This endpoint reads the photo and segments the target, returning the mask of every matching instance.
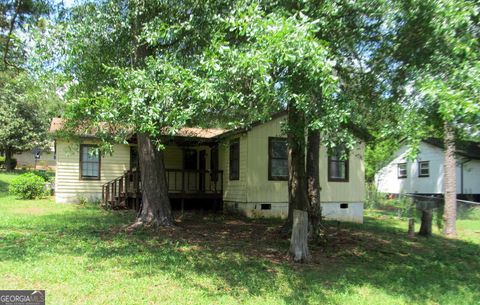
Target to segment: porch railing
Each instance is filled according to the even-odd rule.
[[[166,179],[169,193],[183,193],[187,194],[192,193],[208,193],[221,194],[223,191],[223,171],[195,170],[166,169]]]
[[[166,180],[169,194],[195,196],[195,194],[201,195],[206,194],[216,194],[221,195],[223,192],[223,171],[197,170],[166,169]],[[127,171],[121,176],[102,185],[102,203],[113,207],[139,208],[141,196],[142,184],[139,171],[135,169]]]

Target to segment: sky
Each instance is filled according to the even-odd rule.
[[[65,6],[65,7],[69,7],[73,6],[73,5],[75,1],[76,0],[57,0],[57,3],[61,3],[63,2]]]

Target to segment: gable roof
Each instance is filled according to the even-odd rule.
[[[456,152],[457,154],[468,158],[475,159],[480,159],[480,144],[479,142],[469,141],[458,141],[456,144]],[[435,146],[439,148],[444,149],[444,144],[442,140],[437,138],[427,138],[422,141],[426,143]]]
[[[211,140],[230,136],[246,132],[257,126],[259,126],[265,123],[288,115],[288,111],[284,110],[273,114],[270,119],[263,121],[256,121],[246,127],[239,128],[230,130],[226,129],[214,128],[186,127],[180,128],[172,137],[189,138]],[[358,127],[353,124],[349,124],[344,127],[349,129],[356,137],[365,141],[369,141],[372,137],[367,130]],[[50,133],[54,133],[62,130],[65,124],[65,120],[61,118],[53,118],[50,127]],[[164,134],[168,134],[167,130]]]
[[[248,126],[227,131],[224,133],[219,135],[220,138],[222,138],[250,131],[252,129],[255,127],[274,120],[282,117],[286,117],[288,114],[288,110],[282,110],[275,113],[268,119],[264,121],[258,121],[254,122]],[[371,134],[365,129],[355,125],[355,124],[350,122],[343,125],[344,128],[346,128],[356,137],[367,142],[371,141],[373,138]]]

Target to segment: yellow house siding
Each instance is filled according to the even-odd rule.
[[[79,151],[79,144],[61,140],[57,140],[57,159],[56,182],[55,187],[56,201],[61,203],[76,202],[84,198],[88,200],[97,200],[101,198],[102,185],[107,182],[112,180],[122,175],[125,171],[129,169],[130,157],[130,150],[129,146],[120,144],[114,145],[114,150],[112,155],[107,154],[101,157],[101,168],[100,172],[101,180],[80,180],[80,174]]]
[[[229,155],[228,144],[232,138],[220,145],[220,167],[225,171],[224,176],[225,190],[224,201],[251,203],[288,203],[288,181],[268,181],[268,137],[285,137],[281,129],[282,122],[286,120],[286,117],[281,117],[254,127],[240,138],[241,161],[240,181],[229,181],[228,162]],[[365,147],[364,143],[359,143],[354,151],[349,154],[349,182],[328,182],[328,157],[326,147],[321,144],[320,151],[320,171],[321,201],[325,203],[333,202],[358,203],[365,201],[365,172],[363,160]]]
[[[282,202],[287,202],[288,194],[288,181],[268,181],[268,137],[286,137],[282,132],[281,127],[282,121],[285,121],[285,117],[281,117],[257,126],[251,129],[248,133],[248,157],[247,180],[247,201],[252,203],[261,202],[273,203]]]
[[[219,144],[219,168],[224,171],[223,175],[224,191],[224,195],[223,197],[224,201],[237,202],[247,202],[247,184],[248,144],[248,140],[246,134],[242,134],[228,139]],[[240,169],[239,180],[229,180],[229,142],[238,138],[240,141],[240,156],[239,167]]]
[[[328,182],[328,157],[326,148],[322,145],[320,152],[320,185],[322,189],[321,192],[321,202],[363,202],[365,199],[365,170],[363,160],[365,147],[364,143],[360,143],[354,151],[350,152],[349,159],[349,182]]]
[[[210,152],[211,150],[209,146],[202,145],[196,146],[189,146],[181,147],[177,145],[168,145],[165,149],[165,167],[168,169],[183,169],[184,165],[183,163],[184,153],[184,149],[191,149],[197,151],[197,164],[199,164],[199,157],[200,151],[205,150],[206,152],[206,170],[210,170]]]
[[[165,160],[165,167],[168,169],[183,169],[183,152],[182,148],[176,145],[170,145],[165,148],[165,154],[164,152]]]

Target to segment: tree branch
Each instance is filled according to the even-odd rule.
[[[8,58],[8,54],[10,46],[11,37],[14,29],[16,20],[18,16],[21,0],[19,0],[15,2],[15,8],[14,13],[11,19],[9,27],[9,31],[7,35],[3,57],[3,61],[6,67],[7,66],[14,66],[12,67],[18,68],[16,65],[9,63]]]

